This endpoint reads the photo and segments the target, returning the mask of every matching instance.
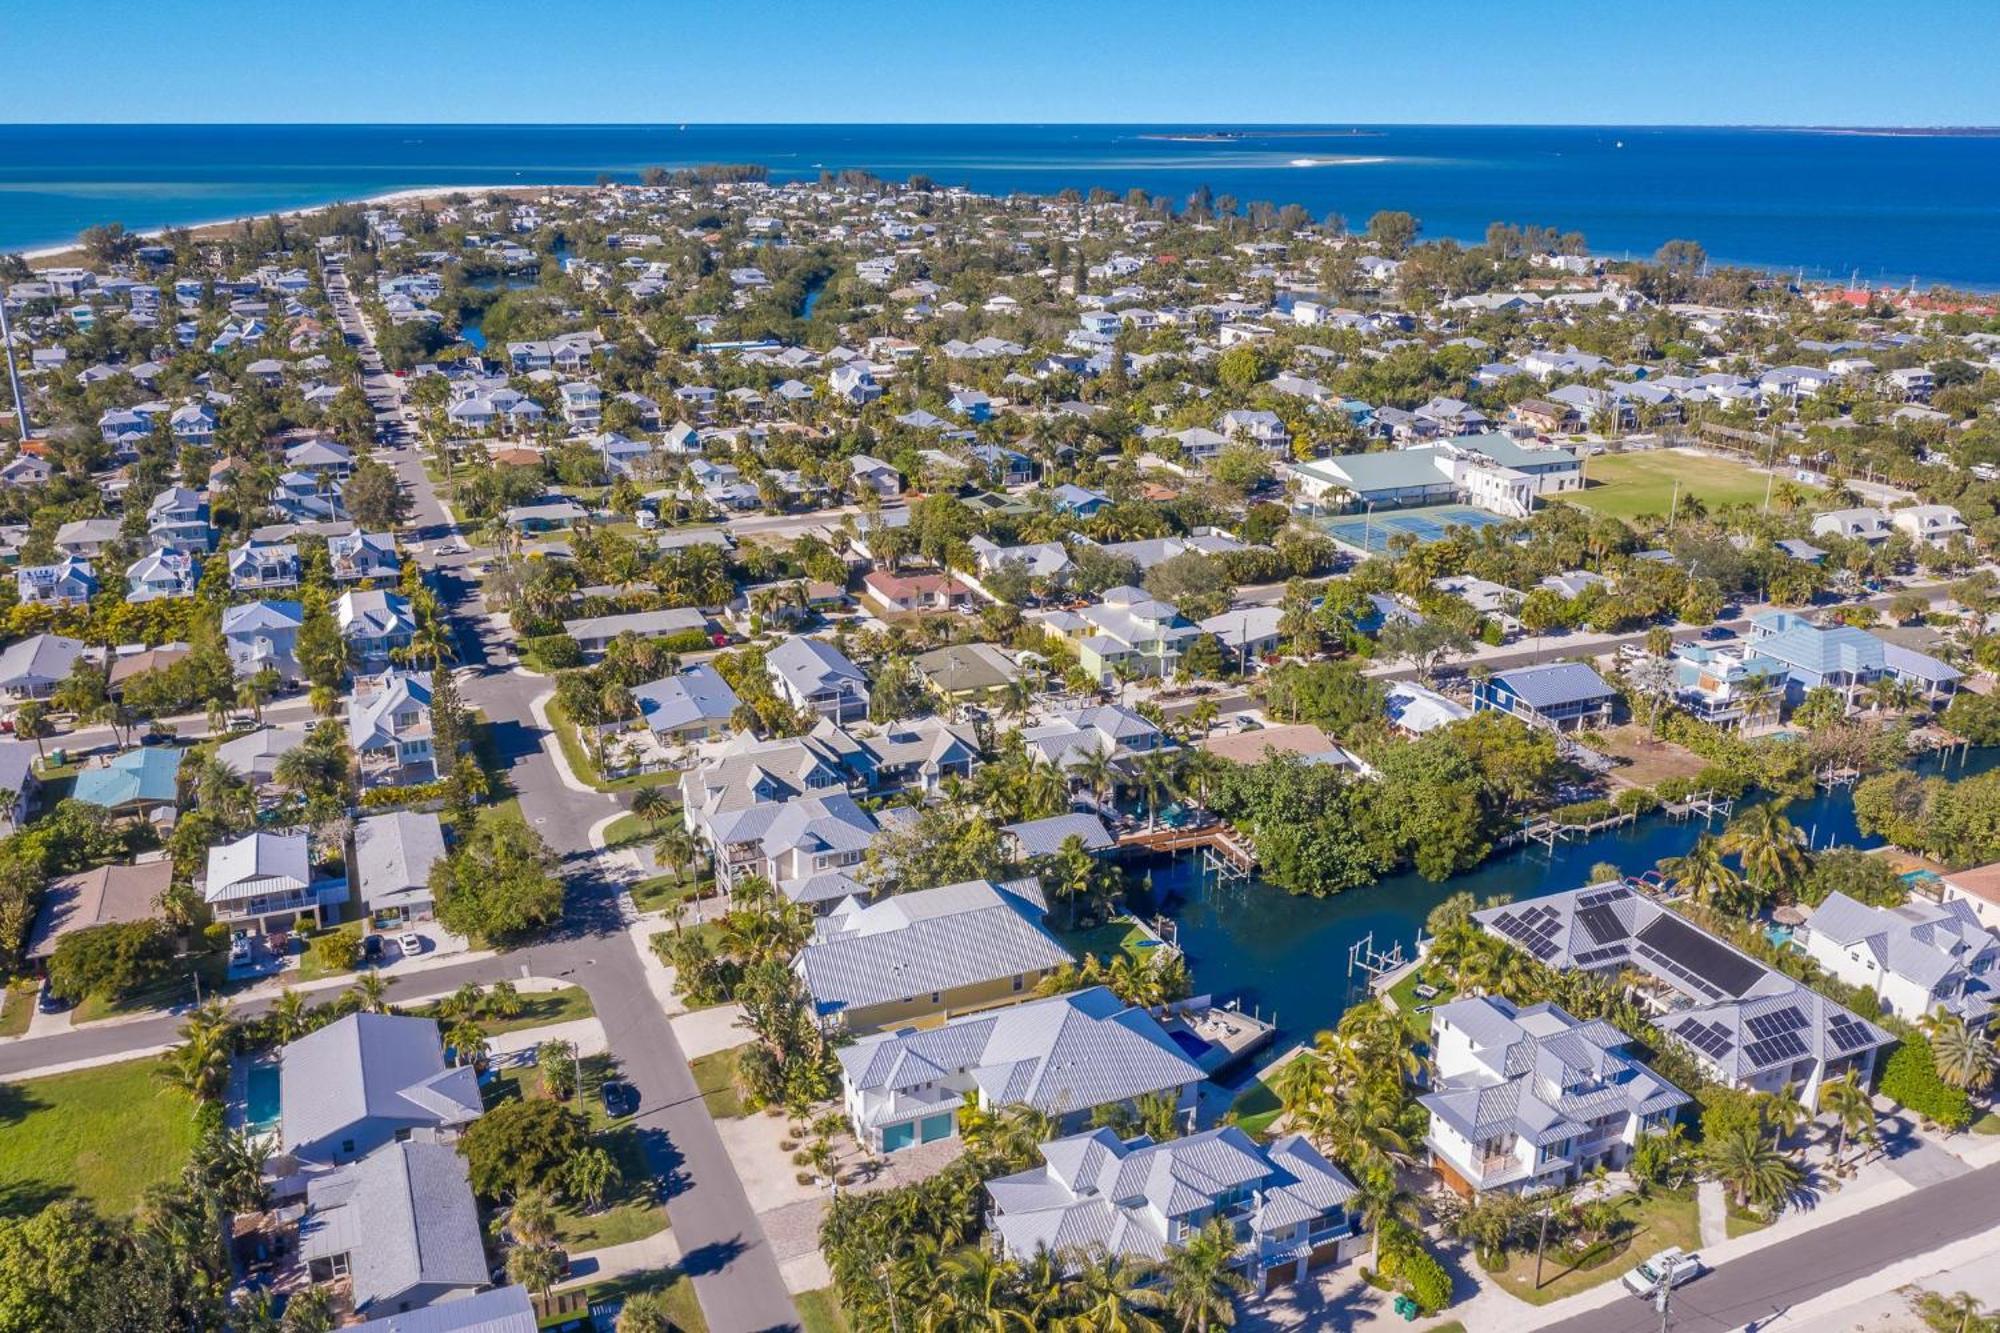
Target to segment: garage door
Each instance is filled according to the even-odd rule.
[[[909,1147],[915,1142],[915,1123],[903,1123],[884,1127],[883,1133],[883,1151],[892,1152]]]
[[[947,1113],[925,1118],[921,1123],[921,1142],[928,1143],[951,1137],[954,1129],[955,1114]]]

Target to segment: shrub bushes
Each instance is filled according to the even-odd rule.
[[[520,654],[524,664],[535,670],[547,672],[579,666],[583,661],[583,652],[579,644],[568,635],[561,633],[521,639]]]
[[[351,970],[359,959],[360,951],[360,940],[354,933],[344,930],[335,930],[315,938],[310,946],[315,963],[329,972]]]
[[[1404,1224],[1390,1220],[1381,1225],[1379,1277],[1412,1298],[1426,1316],[1435,1313],[1452,1304],[1452,1280],[1447,1270],[1425,1247],[1419,1234]]]
[[[1920,1034],[1907,1035],[1887,1060],[1879,1086],[1883,1095],[1950,1130],[1961,1130],[1972,1121],[1970,1099],[1964,1091],[1951,1087],[1938,1075],[1930,1045]]]

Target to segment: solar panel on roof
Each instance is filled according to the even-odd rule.
[[[1784,1032],[1765,1040],[1751,1043],[1744,1048],[1745,1059],[1754,1067],[1761,1068],[1786,1060],[1799,1058],[1809,1053],[1806,1043],[1796,1032]]]
[[[1584,908],[1577,913],[1577,919],[1594,942],[1601,945],[1626,938],[1629,933],[1614,911],[1606,905],[1596,905]]]
[[[1752,1016],[1744,1024],[1757,1039],[1773,1038],[1783,1033],[1802,1029],[1808,1024],[1805,1016],[1795,1005],[1769,1013]]]
[[[1662,913],[1639,931],[1639,938],[1679,966],[1685,973],[1706,983],[1704,993],[1720,992],[1731,997],[1741,997],[1765,974],[1762,966],[1674,916]]]
[[[1870,1044],[1874,1038],[1868,1027],[1845,1014],[1836,1014],[1829,1022],[1829,1035],[1837,1050],[1844,1054]]]

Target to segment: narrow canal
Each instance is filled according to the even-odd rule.
[[[1430,910],[1453,892],[1468,891],[1481,900],[1500,894],[1522,899],[1581,887],[1597,862],[1611,862],[1630,875],[1653,869],[1660,859],[1683,855],[1704,830],[1720,831],[1723,821],[1679,820],[1659,813],[1595,836],[1546,848],[1534,843],[1493,858],[1476,870],[1441,883],[1410,873],[1385,879],[1373,886],[1322,899],[1294,896],[1256,879],[1220,886],[1193,855],[1159,857],[1136,868],[1152,885],[1133,905],[1147,915],[1162,911],[1175,920],[1198,990],[1274,1017],[1279,1028],[1275,1049],[1281,1050],[1333,1024],[1360,992],[1365,976],[1349,973],[1349,948],[1372,936],[1374,948],[1386,953],[1397,944],[1412,958],[1414,941]],[[1859,836],[1850,788],[1790,802],[1785,814],[1822,849],[1830,845],[1877,846],[1881,840]],[[1989,747],[1943,768],[1938,760],[1925,760],[1916,771],[1961,777],[2000,767],[2000,747]]]

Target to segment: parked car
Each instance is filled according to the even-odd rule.
[[[1663,1284],[1672,1289],[1696,1278],[1703,1270],[1698,1254],[1688,1253],[1676,1246],[1660,1251],[1624,1275],[1621,1282],[1634,1294],[1646,1298],[1652,1298]]]
[[[384,938],[379,934],[370,933],[362,939],[362,956],[364,961],[372,963],[380,962],[384,952]]]
[[[601,1096],[607,1117],[618,1118],[632,1114],[637,1110],[638,1098],[636,1090],[631,1084],[619,1079],[606,1079],[601,1086]]]
[[[398,937],[398,946],[402,955],[406,957],[414,957],[421,953],[424,947],[424,937],[415,932],[405,932]]]
[[[231,965],[246,963],[251,959],[251,940],[247,932],[239,931],[233,934],[230,943],[228,960]]]
[[[63,1012],[71,1007],[72,1001],[54,994],[49,979],[43,978],[37,998],[37,1006],[41,1013],[50,1014]]]

